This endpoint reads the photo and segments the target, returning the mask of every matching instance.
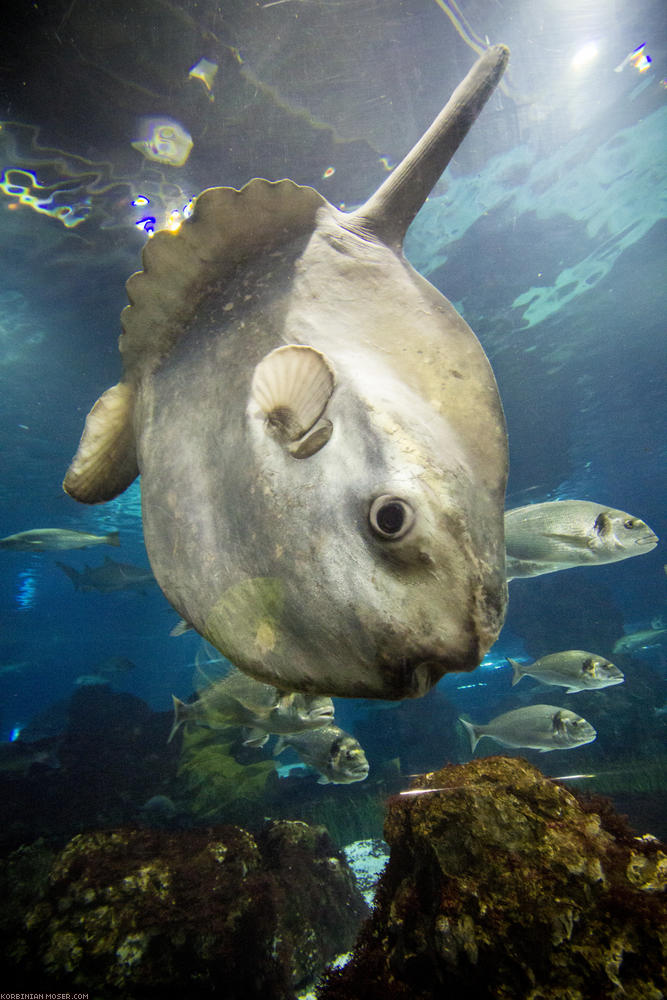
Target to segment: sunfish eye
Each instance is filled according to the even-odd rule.
[[[624,527],[631,530],[641,526],[642,522],[636,519],[632,518],[624,521]]]
[[[411,506],[404,500],[390,495],[382,495],[374,500],[370,508],[369,519],[371,528],[380,538],[394,540],[400,539],[410,530],[415,520],[415,513]]]

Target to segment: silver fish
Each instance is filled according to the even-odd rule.
[[[274,756],[279,754],[287,745],[295,749],[302,761],[319,772],[318,783],[351,783],[363,780],[367,777],[369,769],[368,761],[362,748],[356,739],[335,725],[330,725],[313,732],[281,737],[274,748]]]
[[[59,529],[48,528],[44,529],[32,529],[10,535],[0,539],[0,548],[22,551],[55,551],[87,548],[92,546],[108,544],[116,547],[120,545],[119,532],[114,531],[104,535],[99,535],[67,529]]]
[[[640,630],[623,636],[615,642],[613,649],[613,653],[618,653],[629,654],[634,651],[651,647],[667,643],[667,628],[650,628],[652,629]]]
[[[505,511],[505,530],[507,579],[536,576],[577,566],[603,564],[622,560],[647,553],[657,545],[658,538],[642,520],[624,512],[585,500],[562,500],[534,504]]]
[[[561,749],[570,749],[593,741],[597,735],[595,729],[585,720],[571,711],[556,706],[544,705],[535,705],[516,709],[498,716],[485,725],[476,725],[461,718],[459,720],[468,732],[473,754],[479,741],[486,736],[509,747],[534,749],[544,752]]]
[[[249,730],[244,739],[244,745],[259,747],[264,745],[270,734],[296,733],[324,726],[333,721],[334,707],[330,698],[323,696],[311,696],[300,693],[284,693],[233,668],[223,678],[211,682],[200,669],[199,697],[193,703],[184,703],[173,695],[174,722],[168,739],[169,743],[183,723],[194,723],[215,729],[238,725]]]
[[[532,664],[523,664],[508,657],[507,660],[513,670],[512,685],[517,684],[523,676],[529,675],[546,684],[563,686],[567,688],[567,693],[604,688],[624,682],[624,675],[614,664],[599,655],[580,650],[566,650],[541,657]]]
[[[57,566],[70,578],[76,590],[84,592],[97,591],[103,593],[109,593],[122,590],[135,589],[143,591],[149,586],[157,582],[153,574],[149,569],[126,563],[120,563],[107,557],[102,565],[95,567],[86,566],[82,572],[68,565],[56,562]]]
[[[120,346],[124,364],[122,380],[103,394],[88,415],[81,443],[64,481],[65,492],[84,503],[104,502],[119,494],[141,473],[144,535],[151,565],[164,592],[178,613],[241,670],[282,690],[389,699],[423,695],[445,672],[474,669],[502,627],[507,602],[502,519],[508,452],[504,416],[490,364],[473,333],[449,302],[409,266],[401,251],[405,232],[501,77],[509,55],[504,45],[486,50],[428,131],[367,202],[351,213],[340,212],[315,191],[288,181],[251,180],[241,191],[213,187],[198,197],[191,217],[175,232],[158,232],[143,248],[143,270],[130,278]]]

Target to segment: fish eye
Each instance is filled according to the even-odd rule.
[[[636,519],[632,518],[624,521],[624,527],[631,530],[640,526],[641,522]]]
[[[372,530],[381,538],[387,540],[396,540],[402,538],[410,530],[415,520],[415,513],[412,507],[403,499],[389,495],[383,495],[376,498],[371,505],[369,513],[369,520]]]

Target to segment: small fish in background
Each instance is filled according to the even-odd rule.
[[[539,503],[508,510],[504,514],[507,579],[536,576],[579,566],[605,564],[648,553],[658,544],[658,537],[642,520],[622,511],[584,500],[560,500]]]
[[[667,643],[667,628],[652,628],[641,630],[623,636],[613,644],[613,654],[629,654],[636,651],[653,647]]]
[[[319,772],[318,784],[332,783],[345,784],[365,780],[369,771],[368,761],[360,744],[356,739],[335,725],[329,725],[312,732],[283,736],[277,741],[273,754],[277,757],[288,745],[295,750],[303,762]]]
[[[16,662],[8,662],[0,664],[0,677],[5,676],[10,676],[14,674],[22,674],[30,665],[29,661],[18,661]]]
[[[61,766],[56,754],[55,748],[56,744],[54,740],[43,740],[33,743],[26,743],[17,739],[10,742],[0,742],[0,775],[9,778],[25,778],[34,766],[47,767],[51,769],[57,769]]]
[[[110,656],[92,668],[92,674],[104,677],[127,673],[137,668],[136,664],[127,657],[115,656]]]
[[[260,747],[266,743],[270,734],[295,733],[324,726],[333,721],[334,709],[332,700],[325,696],[280,692],[274,687],[259,681],[233,668],[220,679],[213,681],[198,667],[198,699],[188,704],[172,695],[174,707],[174,722],[168,740],[171,741],[182,724],[191,723],[214,729],[240,725],[248,730],[243,741],[245,746]]]
[[[570,749],[594,741],[597,735],[595,729],[585,720],[571,711],[555,706],[541,704],[513,710],[495,718],[485,725],[476,725],[459,717],[469,736],[473,754],[480,739],[488,737],[508,747],[533,749],[545,752],[561,749]]]
[[[132,564],[117,562],[108,557],[102,565],[97,567],[86,566],[82,572],[68,565],[57,562],[56,564],[71,580],[76,590],[84,592],[97,591],[103,593],[109,593],[122,590],[135,589],[144,591],[147,586],[156,585],[155,577],[150,569],[136,566]]]
[[[78,676],[73,683],[77,687],[84,687],[106,685],[110,685],[110,678],[97,674],[87,674]]]
[[[89,548],[98,545],[109,545],[118,547],[120,543],[118,530],[104,535],[99,535],[66,529],[45,528],[47,529],[33,529],[10,535],[0,539],[0,548],[18,551],[56,551]]]
[[[174,820],[178,813],[178,808],[171,798],[163,794],[158,794],[151,797],[139,808],[138,813],[139,819],[145,824],[152,827],[169,826]]]
[[[193,140],[187,131],[175,120],[165,117],[141,117],[140,122],[140,129],[139,138],[131,143],[132,147],[138,150],[147,160],[177,167],[183,166],[188,158],[193,145]]]
[[[530,676],[546,684],[567,687],[567,694],[585,690],[601,689],[624,682],[624,675],[614,664],[599,655],[580,650],[566,650],[541,657],[531,664],[523,664],[508,657],[506,658],[513,670],[512,686],[517,684],[523,676]]]

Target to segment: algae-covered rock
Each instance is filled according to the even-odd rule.
[[[219,996],[231,1000],[292,1000],[296,988],[310,981],[336,953],[351,946],[366,908],[344,856],[335,849],[324,828],[311,828],[300,822],[283,821],[269,824],[255,837],[242,828],[230,826],[178,833],[149,830],[118,830],[79,834],[57,854],[45,847],[15,854],[0,866],[0,885],[5,899],[21,892],[21,910],[2,920],[3,940],[0,949],[4,988],[18,989],[28,981],[53,989],[86,992],[97,999],[139,1000],[176,995],[189,998]]]
[[[375,912],[363,931],[350,965],[330,975],[320,1000],[411,998],[417,1000],[472,998],[510,1000],[660,1000],[667,989],[667,848],[652,838],[637,837],[602,799],[589,805],[521,759],[495,757],[449,767],[416,779],[414,794],[392,800],[385,824],[385,836],[392,853],[378,889]]]
[[[184,732],[175,788],[178,798],[186,804],[191,815],[201,821],[251,823],[264,815],[267,799],[278,785],[275,764],[271,758],[265,759],[258,751],[246,750],[245,755],[249,760],[238,760],[235,754],[241,749],[237,729],[231,727],[222,733],[202,728],[194,727]]]

